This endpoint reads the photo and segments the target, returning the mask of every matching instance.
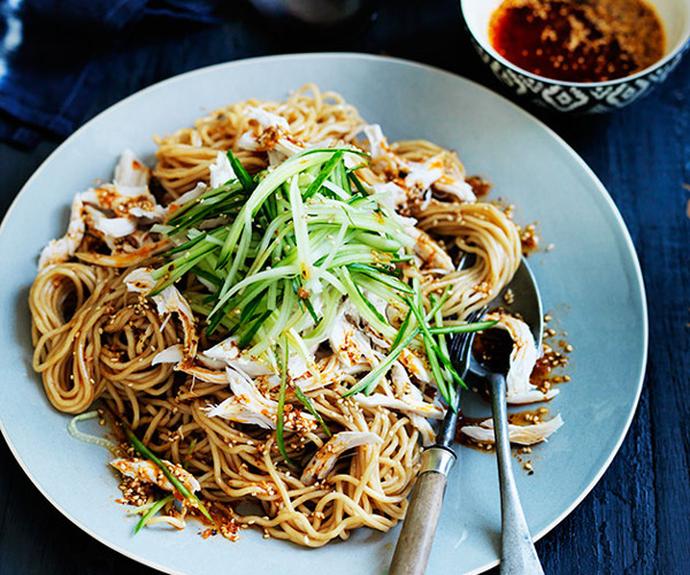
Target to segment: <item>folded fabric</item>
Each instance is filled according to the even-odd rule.
[[[218,0],[7,0],[0,8],[0,139],[25,146],[33,146],[46,133],[62,137],[68,135],[84,121],[89,103],[89,86],[93,86],[108,63],[108,55],[122,42],[125,30],[145,18],[172,19],[209,23],[217,20],[215,13]]]

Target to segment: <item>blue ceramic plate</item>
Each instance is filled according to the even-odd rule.
[[[114,500],[120,494],[103,449],[72,440],[65,430],[68,418],[52,410],[31,367],[30,319],[26,301],[40,249],[48,240],[64,233],[71,196],[111,173],[118,154],[127,147],[152,160],[154,134],[166,134],[223,104],[247,98],[280,99],[307,81],[341,93],[370,121],[380,123],[390,140],[423,137],[457,150],[469,172],[487,176],[495,184],[494,193],[515,202],[517,222],[539,222],[544,242],[556,245],[552,252],[536,254],[531,260],[547,310],[552,310],[575,348],[569,373],[573,377],[550,407],[562,413],[566,424],[548,443],[533,450],[535,473],[531,477],[516,468],[518,484],[531,530],[538,538],[550,530],[576,506],[599,479],[615,455],[630,424],[641,389],[647,346],[647,316],[641,275],[630,237],[609,195],[587,165],[554,133],[517,107],[484,88],[449,73],[399,60],[352,54],[325,54],[262,58],[215,66],[183,75],[148,88],[105,111],[69,138],[34,174],[11,207],[0,232],[0,254],[6,274],[0,288],[0,416],[3,435],[28,476],[55,507],[92,536],[133,559],[168,572],[204,575],[227,572],[292,575],[321,570],[332,575],[385,573],[398,531],[385,534],[361,529],[349,539],[312,551],[283,542],[263,540],[260,533],[246,530],[237,544],[216,537],[203,541],[193,523],[182,533],[151,528],[132,538],[133,521]],[[462,448],[451,479],[428,573],[474,573],[497,563],[500,521],[496,467],[493,456]]]

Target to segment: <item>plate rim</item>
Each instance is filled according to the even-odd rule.
[[[87,121],[56,147],[41,163],[23,185],[10,204],[0,224],[0,237],[4,233],[7,223],[11,218],[21,196],[27,193],[33,182],[46,167],[51,159],[81,134],[89,125],[132,101],[166,85],[185,80],[199,74],[205,74],[216,70],[255,65],[267,60],[331,59],[336,58],[354,60],[386,62],[426,71],[438,75],[462,79],[481,91],[488,92],[514,111],[544,129],[568,154],[591,180],[611,210],[618,228],[622,234],[627,254],[631,257],[641,308],[643,344],[641,368],[636,386],[635,397],[624,425],[611,452],[578,497],[551,522],[532,537],[537,542],[562,522],[589,495],[608,469],[621,448],[637,411],[647,369],[649,341],[648,309],[645,285],[638,256],[629,231],[622,216],[609,192],[592,169],[576,151],[554,130],[539,119],[501,94],[473,80],[439,67],[403,58],[348,51],[344,52],[306,52],[261,56],[228,61],[194,69],[162,80],[135,92],[106,108]],[[45,499],[57,510],[77,527],[100,543],[130,559],[159,571],[173,575],[186,575],[180,571],[175,571],[139,554],[125,549],[94,532],[55,501],[32,474],[12,442],[0,417],[0,431],[10,451],[25,474]],[[464,574],[477,575],[500,564],[500,559],[496,559]]]

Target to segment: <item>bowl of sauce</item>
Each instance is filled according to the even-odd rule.
[[[538,104],[560,112],[604,112],[623,107],[649,92],[653,87],[661,83],[680,60],[689,43],[690,33],[690,0],[461,0],[462,13],[479,55],[498,78],[518,94]]]

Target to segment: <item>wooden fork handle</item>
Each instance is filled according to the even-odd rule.
[[[439,447],[431,447],[423,453],[422,469],[414,487],[388,575],[423,575],[426,569],[440,515],[447,482],[447,475],[456,457],[449,450]]]

